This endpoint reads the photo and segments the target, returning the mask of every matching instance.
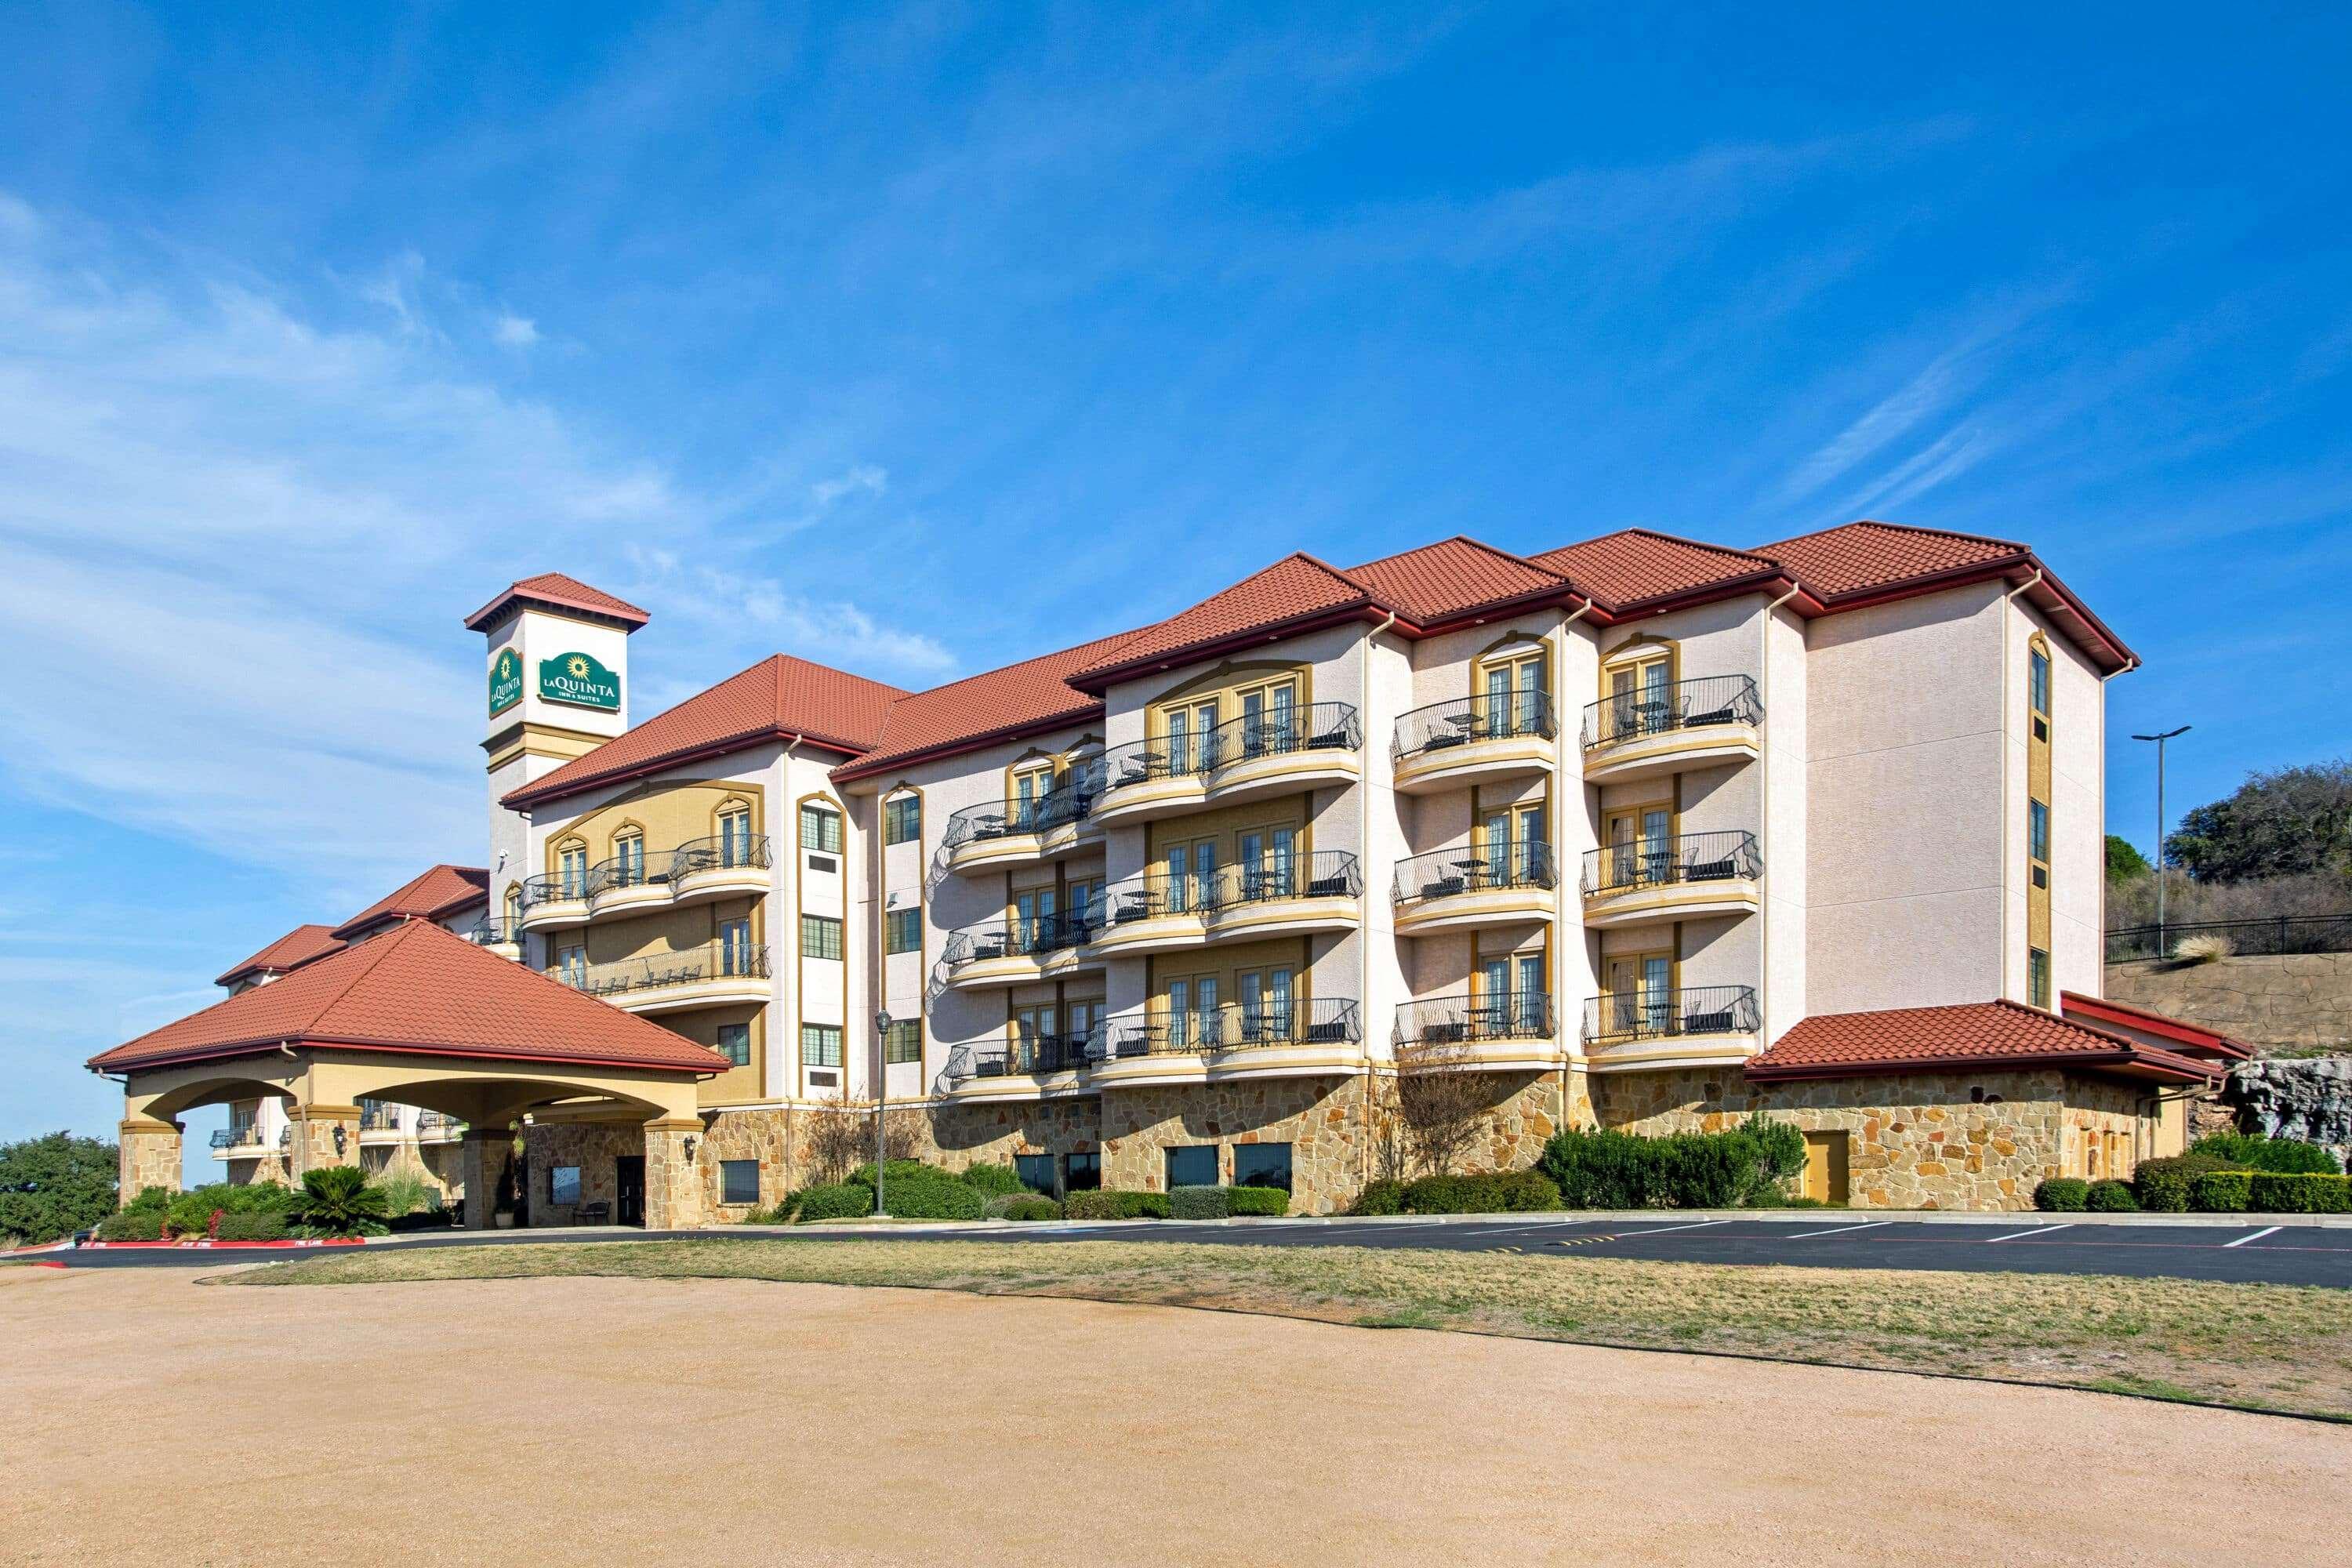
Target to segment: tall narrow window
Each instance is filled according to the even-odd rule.
[[[1052,791],[1054,783],[1054,769],[1049,765],[1025,769],[1014,774],[1012,783],[1012,794],[1008,807],[1009,826],[1017,831],[1034,828],[1045,800]]]
[[[916,951],[921,946],[921,912],[919,909],[908,909],[886,911],[886,953],[893,954]]]
[[[892,797],[885,803],[885,845],[894,845],[919,839],[921,828],[921,803],[919,795],[909,793]]]
[[[2029,652],[2029,696],[2031,710],[2034,714],[2046,718],[2051,715],[2051,663],[2049,654],[2038,647]]]
[[[728,868],[749,866],[753,862],[750,811],[741,807],[722,811],[718,819],[719,859],[721,865]]]
[[[632,831],[616,837],[614,846],[614,851],[611,885],[625,888],[642,884],[645,880],[645,841],[641,832]]]
[[[562,896],[571,900],[585,896],[588,867],[587,851],[584,844],[573,841],[562,846],[558,852],[558,877]]]
[[[721,973],[730,975],[747,975],[755,973],[750,919],[737,919],[722,921],[719,929],[719,941]]]
[[[830,854],[842,853],[842,819],[839,812],[809,802],[800,808],[800,837],[802,848]]]
[[[887,1064],[919,1063],[922,1058],[922,1027],[919,1019],[893,1020],[884,1037],[884,1057]]]
[[[587,966],[584,946],[571,946],[560,950],[557,959],[557,977],[564,984],[577,989],[584,988],[587,984]]]
[[[801,921],[801,952],[803,957],[839,961],[843,958],[843,922],[837,918],[803,914]]]
[[[2048,1008],[2051,1005],[2051,975],[2049,952],[2038,948],[2029,949],[2029,1001],[2035,1006]]]
[[[801,1033],[803,1066],[837,1068],[843,1065],[843,1026],[835,1025],[803,1024]]]

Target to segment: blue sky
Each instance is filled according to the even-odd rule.
[[[89,1053],[207,1001],[213,973],[300,919],[341,919],[431,860],[479,854],[479,647],[457,619],[517,574],[566,569],[656,612],[633,647],[640,714],[779,648],[917,685],[1160,616],[1294,547],[1346,563],[1459,531],[1528,552],[1636,523],[1742,546],[1863,515],[2028,539],[2149,661],[2111,689],[2111,822],[2149,838],[2150,767],[2128,731],[2195,723],[2173,755],[2176,806],[2225,793],[2246,771],[2343,752],[2341,583],[2352,563],[2350,17],[2331,8],[2033,7],[1929,26],[1906,8],[1234,8],[352,6],[121,8],[83,1],[0,12],[0,803],[12,825],[0,945],[14,1006],[0,1045],[0,1138],[65,1124],[110,1131],[121,1102],[78,1065]]]

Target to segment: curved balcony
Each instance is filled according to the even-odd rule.
[[[590,917],[587,868],[573,871],[540,874],[523,879],[520,886],[519,931],[543,931],[573,928],[586,924]]]
[[[1405,1003],[1397,1006],[1391,1038],[1401,1071],[1475,1071],[1545,1068],[1558,1066],[1563,1056],[1558,1016],[1549,994],[1538,992],[1448,994]]]
[[[1090,1064],[1089,1046],[1101,1038],[1097,1032],[1044,1034],[1024,1029],[1013,1039],[992,1044],[953,1047],[942,1071],[950,1095],[960,1101],[1001,1101],[1086,1091],[1076,1076]]]
[[[1638,1070],[1681,1065],[1699,1066],[1743,1059],[1757,1048],[1761,1016],[1752,986],[1720,985],[1631,994],[1601,995],[1586,1000],[1581,1037],[1591,1071]]]
[[[1100,962],[1081,951],[1100,928],[1100,910],[1088,909],[1025,919],[1016,917],[983,922],[950,931],[942,946],[939,971],[947,984],[962,989],[1013,985],[1066,975],[1098,966]]]
[[[462,1138],[467,1123],[461,1119],[440,1112],[426,1110],[422,1112],[417,1124],[417,1136],[420,1142],[455,1142]]]
[[[1465,847],[1415,856],[1397,862],[1391,893],[1396,931],[1403,935],[1514,924],[1549,918],[1556,912],[1558,876],[1553,851],[1549,844],[1517,841],[1477,848]]]
[[[765,945],[714,942],[703,946],[604,963],[560,966],[546,971],[550,977],[635,1013],[650,1014],[720,1005],[765,1003],[772,997],[769,949]]]
[[[665,852],[613,857],[585,868],[537,875],[522,881],[518,931],[555,930],[583,925],[597,918],[764,893],[771,888],[772,843],[766,835],[734,835],[695,839]]]
[[[268,1151],[268,1142],[259,1126],[254,1122],[244,1122],[212,1131],[209,1142],[215,1158],[226,1160],[259,1158]]]
[[[1594,928],[1653,921],[1753,913],[1759,906],[1760,856],[1754,835],[1740,831],[1720,831],[1601,847],[1584,854],[1580,884],[1585,926]]]
[[[518,921],[486,917],[461,934],[470,942],[485,947],[510,959],[520,958],[522,924]]]
[[[758,896],[771,889],[772,859],[771,843],[767,835],[721,836],[688,841],[671,852],[663,879],[674,905],[689,905],[730,897]],[[594,912],[604,912],[600,901]]]
[[[1551,771],[1557,757],[1558,727],[1549,693],[1528,691],[1506,694],[1475,694],[1407,711],[1397,720],[1391,743],[1393,786],[1401,794],[1423,794],[1534,776]]]
[[[1682,769],[1751,760],[1760,753],[1757,729],[1763,716],[1755,679],[1743,674],[1699,679],[1616,694],[1585,707],[1581,737],[1584,777],[1588,783],[1625,782],[1665,774]]]
[[[1361,872],[1357,856],[1346,851],[1320,851],[1248,868],[1223,866],[1206,877],[1172,876],[1157,868],[1107,888],[1099,930],[1089,939],[1096,953],[1124,956],[1194,948],[1231,940],[1248,940],[1351,929],[1360,921]]]
[[[1363,1064],[1360,1009],[1352,998],[1291,998],[1171,1013],[1127,1014],[1098,1026],[1088,1045],[1087,1080],[1100,1088],[1223,1081],[1239,1078],[1311,1076],[1354,1069]]]
[[[1281,714],[1244,716],[1196,735],[1159,738],[1125,744],[1105,752],[1102,793],[1092,807],[1093,818],[1099,823],[1148,821],[1204,807],[1237,804],[1316,787],[1353,783],[1361,775],[1362,721],[1354,705],[1334,702],[1310,704]]]
[[[961,809],[948,817],[939,855],[950,871],[965,872],[1054,860],[1101,841],[1101,826],[1091,819],[1092,809],[1102,790],[1105,760],[1099,755],[1075,761],[1046,795],[1029,801],[991,802]]]

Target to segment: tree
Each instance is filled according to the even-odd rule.
[[[2200,882],[2229,883],[2318,871],[2352,879],[2352,756],[2322,763],[2253,773],[2230,798],[2194,808],[2183,816],[2179,828],[2165,840],[2168,855]]]
[[[2110,880],[2128,880],[2148,874],[2152,868],[2147,858],[2128,841],[2110,833],[2105,839],[2105,876]]]
[[[1466,1044],[1457,1040],[1432,1039],[1404,1043],[1397,1047],[1393,1100],[1405,1142],[1424,1170],[1433,1174],[1450,1174],[1456,1162],[1467,1155],[1484,1132],[1492,1110],[1494,1089],[1487,1075],[1470,1069],[1472,1055]]]
[[[37,1244],[55,1240],[98,1223],[117,1208],[117,1147],[114,1143],[62,1131],[0,1146],[0,1243]]]
[[[830,1183],[844,1180],[851,1170],[872,1160],[874,1133],[872,1101],[854,1105],[844,1093],[806,1114],[806,1159],[820,1181]],[[916,1159],[925,1125],[925,1114],[915,1107],[897,1106],[886,1111],[884,1125],[885,1159],[891,1161]]]

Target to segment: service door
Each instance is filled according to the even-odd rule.
[[[1810,1131],[1805,1133],[1806,1160],[1803,1175],[1802,1196],[1827,1204],[1845,1204],[1848,1196],[1848,1133],[1842,1131]]]
[[[614,1219],[619,1225],[641,1226],[645,1224],[645,1160],[643,1156],[621,1156],[616,1158],[616,1197]]]

